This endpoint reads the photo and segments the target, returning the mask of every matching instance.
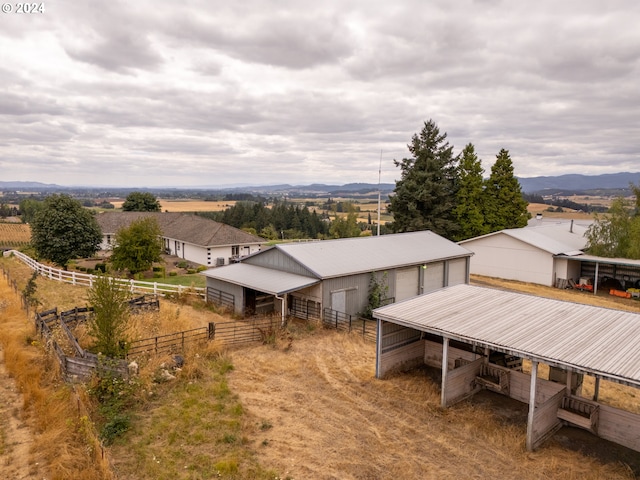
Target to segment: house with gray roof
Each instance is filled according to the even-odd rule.
[[[233,227],[193,214],[169,212],[104,212],[96,215],[96,219],[102,231],[103,240],[100,246],[101,250],[110,250],[113,246],[116,234],[120,229],[128,227],[132,222],[144,218],[151,217],[156,219],[162,232],[163,245],[167,254],[174,255],[191,262],[211,267],[227,265],[234,262],[243,257],[258,252],[266,240]]]
[[[240,263],[202,272],[207,278],[207,298],[211,301],[224,304],[241,314],[277,312],[303,318],[320,318],[327,312],[349,315],[356,315],[366,310],[372,278],[382,286],[386,303],[402,300],[449,285],[468,283],[470,251],[430,231],[422,231],[380,236],[278,244],[242,259]]]

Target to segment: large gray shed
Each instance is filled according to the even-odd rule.
[[[367,305],[372,275],[385,286],[388,304],[450,285],[469,282],[469,258],[473,254],[466,249],[430,231],[422,231],[381,236],[279,244],[243,259],[240,263],[206,271],[208,300],[225,304],[240,314],[275,312],[305,318],[320,318],[327,310],[353,315],[363,312]]]

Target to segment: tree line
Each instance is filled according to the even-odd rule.
[[[241,201],[221,212],[198,212],[197,214],[205,217],[249,232],[270,240],[281,239],[316,238],[327,238],[330,234],[330,224],[328,216],[318,213],[314,210],[310,210],[307,206],[302,206],[285,201],[275,200],[270,208],[264,202]]]

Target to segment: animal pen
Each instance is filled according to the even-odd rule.
[[[504,395],[529,405],[527,423],[526,448],[533,451],[564,425],[582,428],[602,438],[640,452],[640,415],[598,402],[600,380],[604,379],[640,389],[640,314],[578,304],[464,284],[449,287],[374,310],[374,316],[378,321],[376,376],[382,378],[389,373],[423,364],[441,369],[441,406],[448,407],[485,389]],[[491,362],[493,353],[502,353],[504,358],[520,358],[531,361],[531,374]],[[578,381],[584,374],[595,377],[595,393],[591,399],[579,395]],[[546,363],[550,368],[549,379],[538,378],[538,366]]]

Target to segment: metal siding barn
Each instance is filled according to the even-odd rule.
[[[467,265],[467,258],[473,254],[466,249],[430,231],[422,231],[382,236],[279,244],[245,258],[238,264],[231,265],[221,273],[214,269],[209,270],[204,274],[211,279],[216,278],[240,285],[258,292],[272,293],[278,290],[278,295],[292,293],[298,289],[277,289],[279,276],[286,277],[292,275],[318,283],[321,294],[321,310],[341,308],[340,313],[355,315],[362,313],[367,308],[370,282],[373,274],[384,284],[388,301],[400,297],[413,296],[424,291],[423,275],[431,269],[432,273],[427,274],[427,289],[443,287],[445,278],[444,261],[455,261],[457,265]],[[299,289],[306,286],[301,279]],[[250,266],[257,270],[246,270]],[[426,265],[427,271],[420,268]],[[302,303],[298,302],[296,308]]]
[[[555,257],[559,255],[570,256],[582,255],[582,251],[586,246],[587,240],[584,236],[587,227],[567,222],[556,224],[547,224],[516,229],[508,229],[459,242],[460,245],[474,252],[469,271],[474,274],[533,283],[550,286],[554,286],[557,278],[568,278],[562,276],[568,273],[566,264],[556,264]]]

